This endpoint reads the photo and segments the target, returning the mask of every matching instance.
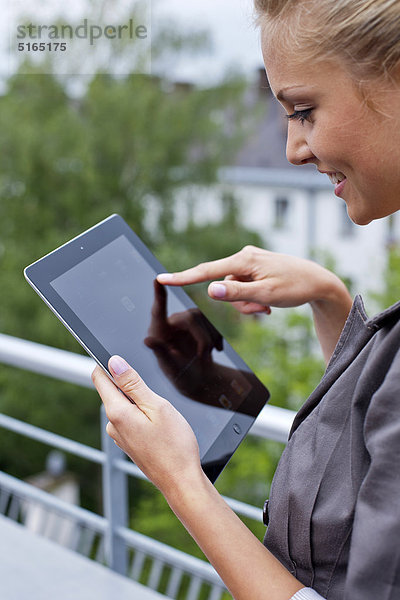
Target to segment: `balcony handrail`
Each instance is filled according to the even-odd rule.
[[[0,427],[46,444],[52,447],[94,462],[103,466],[106,459],[106,454],[102,451],[48,431],[0,413]],[[262,517],[262,510],[249,504],[229,497],[223,496],[225,500],[237,514],[259,521]],[[114,467],[127,474],[139,479],[148,481],[148,479],[136,465],[124,459],[118,459],[114,461]]]
[[[107,527],[107,519],[81,507],[66,503],[53,495],[0,471],[0,487],[11,490],[22,500],[36,501],[54,511],[71,518],[78,523],[87,525],[97,533],[105,534]],[[193,574],[215,584],[221,584],[221,580],[209,563],[199,560],[179,550],[125,527],[117,528],[116,534],[123,540],[137,549],[150,555],[162,559],[167,563],[171,563],[180,568],[188,570]]]
[[[94,388],[91,379],[91,374],[96,364],[94,359],[71,352],[14,337],[4,334],[0,334],[0,363],[3,363],[79,385],[89,388]],[[261,412],[250,430],[249,435],[286,443],[292,422],[296,413],[290,410],[271,405],[267,405]]]
[[[91,527],[95,531],[99,533],[105,533],[107,524],[105,518],[79,506],[65,502],[54,495],[44,491],[26,482],[0,471],[0,488],[11,490],[18,498],[26,500],[35,501],[46,507],[69,517],[79,523],[83,522]]]
[[[67,351],[11,336],[4,334],[0,334],[0,362],[6,364],[59,379],[68,382],[83,386],[83,387],[92,388],[91,374],[95,366],[95,361],[91,358]]]
[[[104,464],[105,460],[105,455],[102,451],[59,435],[22,421],[1,413],[0,414],[0,427],[29,438],[46,444],[55,448],[91,461],[100,464]]]

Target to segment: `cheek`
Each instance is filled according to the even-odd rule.
[[[362,161],[362,146],[365,145],[366,139],[362,144],[360,133],[357,127],[343,126],[329,120],[321,120],[315,124],[310,133],[308,142],[311,150],[319,160],[323,162],[326,166],[339,171],[352,170],[355,165],[358,161]]]
[[[332,168],[336,166],[339,159],[342,154],[342,147],[341,140],[336,127],[330,127],[329,124],[325,124],[321,122],[310,128],[310,133],[308,137],[308,145],[313,154],[325,165]]]

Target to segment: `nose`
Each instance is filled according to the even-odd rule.
[[[299,165],[306,164],[316,159],[307,142],[303,126],[299,121],[289,121],[288,125],[287,136],[286,155],[289,162],[295,165]]]

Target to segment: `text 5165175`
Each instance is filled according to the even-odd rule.
[[[18,51],[21,52],[25,51],[32,52],[59,51],[64,52],[67,50],[67,46],[66,42],[53,42],[43,43],[45,42],[37,43],[32,43],[29,42],[25,43],[18,43]]]

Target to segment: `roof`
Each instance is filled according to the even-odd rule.
[[[272,94],[266,77],[264,68],[260,68],[257,72],[257,80],[251,84],[252,88],[249,91],[248,107],[255,112],[261,110],[261,114],[254,127],[253,131],[236,156],[233,165],[240,167],[269,168],[288,169],[292,170],[296,167],[287,162],[286,155],[286,141],[287,121],[283,110]],[[305,165],[306,169],[316,170],[313,165]]]

